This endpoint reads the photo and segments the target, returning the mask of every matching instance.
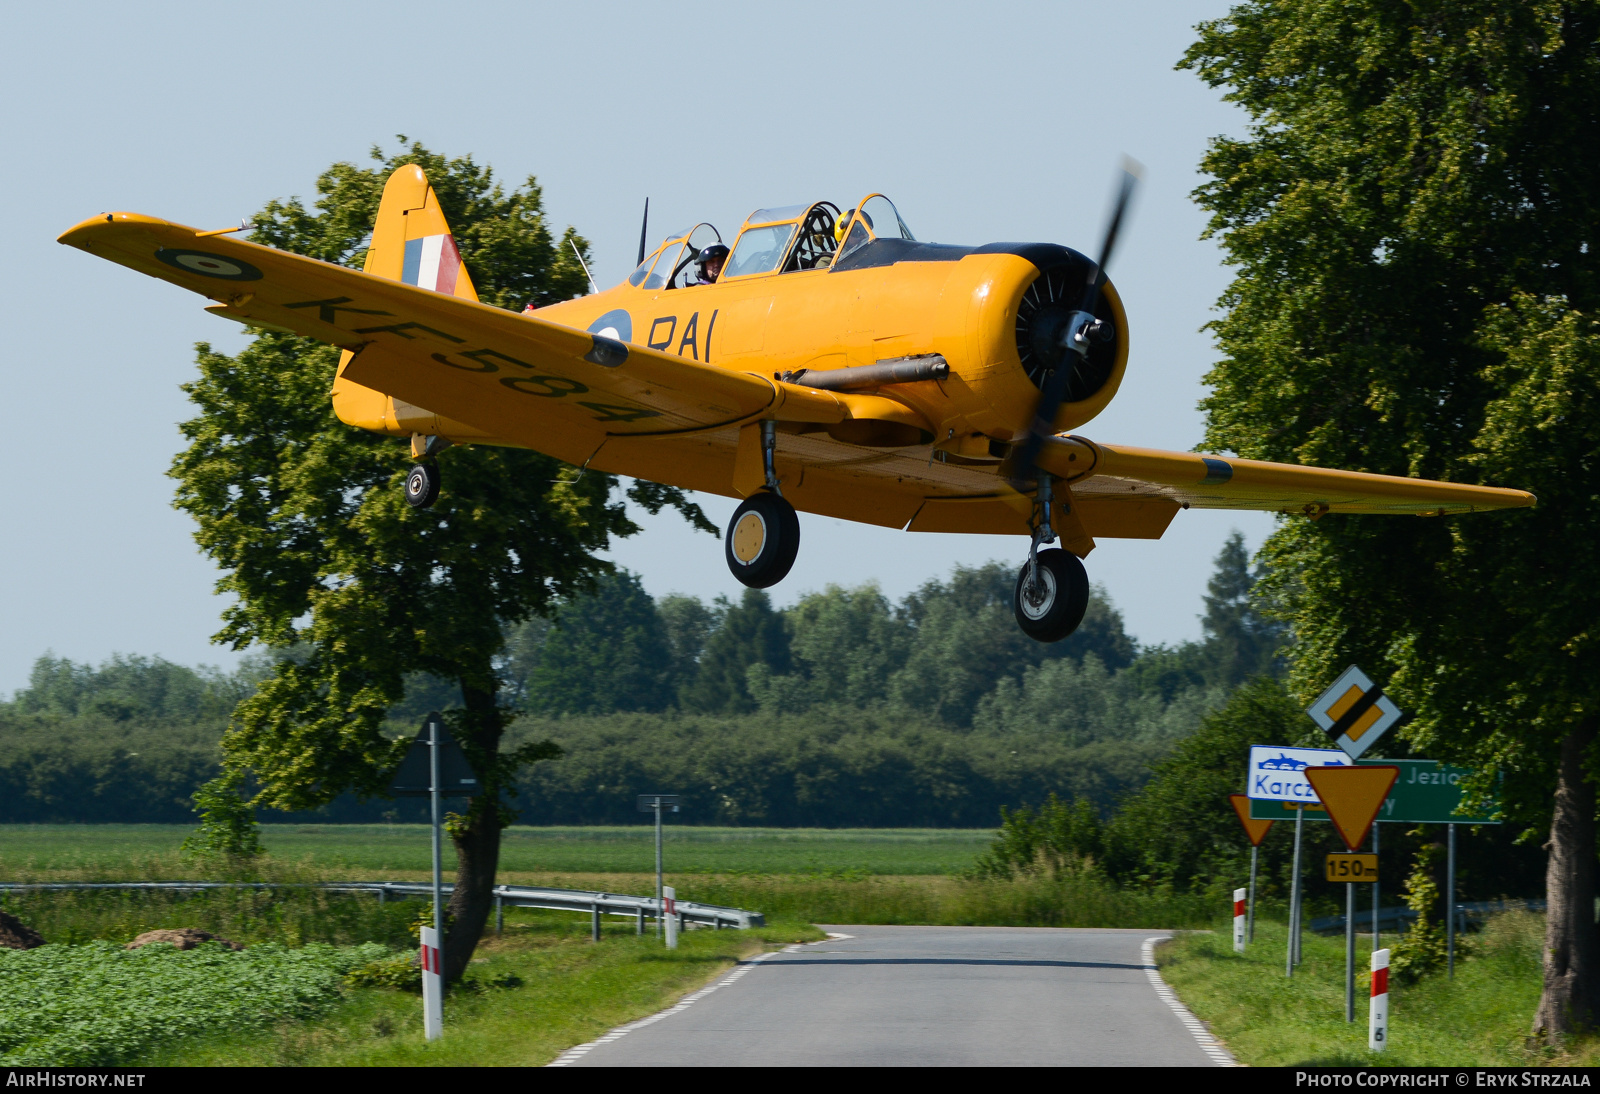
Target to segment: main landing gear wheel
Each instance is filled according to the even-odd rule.
[[[408,476],[405,483],[405,498],[410,507],[423,509],[432,507],[439,495],[441,478],[437,465],[431,462],[417,463]]]
[[[1050,549],[1037,552],[1038,577],[1036,582],[1030,582],[1030,566],[1025,563],[1018,577],[1014,594],[1014,610],[1017,621],[1024,633],[1039,642],[1055,642],[1067,637],[1078,627],[1086,611],[1089,594],[1089,583],[1084,566],[1076,556],[1065,550]]]
[[[776,492],[760,491],[747,498],[734,512],[725,537],[725,558],[734,577],[749,588],[768,588],[780,582],[789,572],[797,556],[799,541],[799,522],[794,508]]]

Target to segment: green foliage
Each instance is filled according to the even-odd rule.
[[[1239,792],[1250,745],[1291,745],[1311,724],[1274,678],[1262,677],[1239,689],[1219,709],[1198,713],[1199,729],[1177,741],[1157,764],[1149,782],[1123,793],[1114,804],[1085,798],[1064,801],[1052,793],[1040,808],[1001,809],[1002,825],[990,850],[979,861],[978,871],[991,876],[1089,866],[1122,883],[1153,883],[1203,891],[1220,879],[1237,878],[1249,859],[1249,845],[1227,802],[1227,794]]]
[[[106,941],[74,946],[50,945],[27,951],[0,951],[0,1066],[110,1066],[166,1043],[209,1030],[244,1030],[289,1017],[303,1018],[318,1014],[339,1001],[341,980],[353,967],[375,960],[386,951],[376,943],[342,949],[316,944],[293,950],[270,943],[235,952],[211,942],[185,952],[160,944],[129,951]]]
[[[1125,802],[1109,825],[1107,863],[1114,876],[1155,878],[1185,887],[1202,887],[1216,879],[1236,879],[1246,874],[1250,845],[1226,798],[1241,791],[1250,746],[1299,744],[1314,727],[1276,679],[1260,678],[1236,691],[1225,705],[1205,716],[1196,732],[1178,743],[1156,768],[1150,782]]]
[[[361,988],[383,988],[421,994],[422,986],[422,971],[415,954],[401,953],[369,961],[354,968],[346,975],[345,982],[347,986]]]
[[[1448,942],[1445,925],[1439,918],[1441,888],[1437,878],[1446,849],[1435,841],[1423,845],[1413,859],[1413,866],[1406,882],[1404,904],[1418,915],[1391,950],[1391,966],[1395,979],[1402,984],[1415,984],[1428,974],[1445,968],[1448,955]]]
[[[694,598],[678,598],[673,609],[677,617],[693,621],[691,634],[705,627],[694,665],[683,665],[679,697],[684,709],[712,713],[748,713],[759,706],[749,687],[753,672],[757,691],[764,699],[770,696],[769,677],[788,673],[791,666],[791,643],[788,619],[773,610],[769,596],[764,590],[746,589],[737,607],[719,598],[715,608],[708,611]]]
[[[522,780],[524,823],[638,823],[633,796],[665,789],[685,795],[684,820],[698,824],[815,827],[987,826],[1003,804],[1043,800],[1052,790],[1108,809],[1120,794],[1141,785],[1172,740],[1078,739],[1046,731],[972,730],[944,725],[916,712],[838,704],[806,707],[797,712],[748,715],[634,714],[523,720],[513,729],[513,739],[550,739],[563,746],[564,757],[529,771]]]
[[[149,930],[195,928],[249,946],[267,942],[298,946],[314,942],[341,945],[378,941],[395,948],[414,948],[417,937],[409,922],[419,905],[394,901],[380,904],[372,894],[329,891],[315,884],[322,875],[301,865],[288,867],[265,856],[252,863],[250,872],[233,872],[232,878],[253,882],[267,880],[281,883],[273,888],[242,887],[195,891],[157,889],[75,890],[15,890],[4,893],[4,908],[39,932],[49,943],[76,945],[96,940],[124,943]],[[196,872],[193,863],[171,858],[102,860],[96,868],[37,870],[12,866],[5,874],[7,881],[122,881],[192,880]]]
[[[184,842],[183,851],[198,856],[218,855],[233,863],[241,863],[257,857],[261,852],[258,827],[253,810],[240,793],[239,785],[242,780],[237,771],[228,771],[199,788],[195,794],[195,806],[201,818],[198,830]]]
[[[516,765],[535,754],[501,755],[498,744],[509,714],[499,701],[506,630],[589,588],[610,568],[593,556],[615,536],[635,532],[609,475],[578,475],[550,458],[525,450],[477,446],[451,447],[439,459],[450,485],[436,507],[422,512],[405,505],[400,487],[410,462],[404,441],[355,430],[337,421],[327,398],[339,351],[294,337],[264,332],[234,358],[200,347],[200,378],[184,387],[200,413],[181,427],[190,445],[174,463],[179,506],[197,519],[199,545],[225,571],[218,590],[235,597],[217,641],[301,651],[275,661],[271,675],[238,708],[224,746],[230,768],[254,776],[254,802],[282,809],[317,808],[345,791],[378,795],[405,745],[383,733],[386,716],[416,680],[450,681],[461,689],[457,736],[485,779],[487,792],[474,799],[475,814],[492,823]],[[558,246],[544,223],[539,189],[533,179],[509,194],[469,158],[447,160],[414,143],[394,156],[373,150],[374,167],[337,164],[319,179],[315,212],[295,200],[271,203],[254,221],[257,238],[280,248],[351,265],[359,264],[384,181],[400,164],[419,163],[428,172],[483,301],[509,307],[559,300],[582,290],[582,273],[566,252],[583,243],[569,228]],[[653,513],[669,503],[706,522],[679,491],[638,483],[630,494]]]
[[[1597,1045],[1592,1040],[1573,1055],[1554,1055],[1528,1044],[1528,1026],[1539,997],[1544,917],[1520,910],[1495,916],[1475,940],[1470,955],[1458,959],[1455,978],[1433,977],[1410,987],[1391,981],[1390,1036],[1384,1053],[1368,1053],[1365,1014],[1369,939],[1357,941],[1357,1021],[1347,1024],[1344,1015],[1344,938],[1305,935],[1302,962],[1291,979],[1283,976],[1286,932],[1280,921],[1257,920],[1256,939],[1244,955],[1233,954],[1228,921],[1217,915],[1211,931],[1182,935],[1156,950],[1163,978],[1242,1063],[1254,1067],[1316,1066],[1345,1067],[1541,1066],[1575,1064],[1594,1066]]]
[[[1447,520],[1347,518],[1286,522],[1267,544],[1270,593],[1297,636],[1291,655],[1293,691],[1306,698],[1352,660],[1365,666],[1414,717],[1399,733],[1428,755],[1474,767],[1487,782],[1504,773],[1503,801],[1511,818],[1541,828],[1549,816],[1556,742],[1600,708],[1600,646],[1592,638],[1600,607],[1600,457],[1595,398],[1600,379],[1600,264],[1592,233],[1600,208],[1600,179],[1588,164],[1600,130],[1600,10],[1588,3],[1547,0],[1524,3],[1248,2],[1203,27],[1185,62],[1250,115],[1247,135],[1213,141],[1199,198],[1237,271],[1215,330],[1224,358],[1209,376],[1207,444],[1251,457],[1527,488],[1540,497],[1536,510]]]
[[[636,576],[624,571],[600,579],[594,592],[562,603],[526,683],[530,706],[556,713],[585,713],[614,710],[661,710],[672,702],[673,653],[661,613]]]
[[[1001,826],[994,843],[975,863],[973,872],[978,876],[1003,878],[1031,872],[1047,871],[1054,877],[1091,868],[1103,852],[1105,841],[1104,827],[1093,806],[1085,798],[1069,805],[1052,792],[1042,806],[1035,810],[1025,805],[1013,810],[1001,807]]]

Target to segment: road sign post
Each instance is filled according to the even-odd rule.
[[[1372,884],[1372,948],[1376,951],[1380,946],[1379,914],[1380,914],[1379,896],[1380,880],[1375,872]],[[1379,840],[1380,824],[1375,822],[1372,827],[1372,852],[1375,857],[1379,854]]]
[[[656,907],[657,912],[656,923],[658,938],[668,933],[665,924],[665,906],[663,902],[666,898],[663,883],[663,811],[676,813],[680,810],[681,799],[679,795],[648,794],[637,796],[637,811],[654,812],[655,840]],[[676,948],[675,934],[669,934],[668,948]]]
[[[678,945],[679,924],[676,906],[676,895],[674,887],[664,887],[663,891],[664,897],[663,907],[665,928],[665,943],[667,949],[676,949]]]
[[[1233,893],[1233,948],[1236,953],[1243,953],[1245,949],[1246,915],[1246,905],[1247,889],[1235,889]]]
[[[1456,923],[1455,904],[1456,825],[1452,823],[1447,826],[1447,915],[1448,919],[1447,932],[1447,978],[1453,979]]]
[[[427,796],[430,800],[432,871],[432,951],[436,977],[443,974],[439,958],[445,937],[442,902],[442,833],[441,798],[448,796],[472,796],[481,790],[480,784],[464,753],[449,732],[440,713],[430,711],[395,774],[390,789],[395,796]],[[429,1028],[427,995],[425,991],[425,1030],[432,1028],[426,1039],[442,1037],[442,981],[434,1003],[437,1021]],[[423,942],[423,954],[429,954],[429,943]]]
[[[1338,766],[1307,768],[1305,774],[1350,854],[1328,856],[1326,870],[1331,881],[1342,872],[1347,886],[1345,923],[1346,941],[1346,1021],[1354,1022],[1355,906],[1355,884],[1377,870],[1376,856],[1363,856],[1358,851],[1400,773],[1394,765]]]
[[[1254,820],[1250,814],[1250,798],[1245,794],[1230,794],[1229,799],[1251,843],[1251,859],[1247,903],[1247,914],[1246,935],[1247,941],[1253,941],[1253,931],[1255,916],[1255,901],[1259,847],[1274,822]]]
[[[1286,977],[1292,978],[1294,968],[1299,960],[1299,934],[1301,875],[1301,858],[1303,827],[1303,809],[1297,812],[1296,820],[1292,866],[1289,924],[1289,935],[1286,960]]]

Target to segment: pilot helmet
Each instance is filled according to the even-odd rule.
[[[721,243],[716,243],[702,249],[697,255],[696,264],[704,277],[708,263],[714,261],[725,262],[729,252],[729,248]]]
[[[852,208],[844,213],[835,221],[833,233],[836,243],[842,245],[845,232],[856,210]]]

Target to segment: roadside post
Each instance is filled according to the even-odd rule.
[[[676,949],[678,945],[679,926],[676,905],[676,895],[674,887],[663,887],[664,901],[663,906],[665,929],[665,941],[667,949]]]
[[[1246,940],[1253,942],[1255,915],[1257,872],[1259,846],[1273,825],[1273,821],[1257,821],[1250,816],[1250,798],[1244,794],[1230,794],[1229,799],[1251,843],[1251,859],[1247,902]]]
[[[431,927],[422,927],[421,932],[419,962],[422,972],[425,1040],[439,1040],[442,1035],[442,965],[440,956],[438,931]]]
[[[463,751],[450,734],[440,713],[430,712],[395,773],[390,789],[395,796],[428,796],[431,809],[432,893],[432,927],[424,929],[422,956],[425,989],[429,981],[429,964],[431,960],[434,980],[442,975],[441,948],[444,939],[442,889],[442,833],[441,798],[455,796],[471,796],[479,792],[480,784]],[[426,990],[424,998],[427,1039],[436,1039],[442,1035],[442,985],[441,981],[433,1002],[435,1023],[428,1026],[429,1005]],[[433,937],[432,949],[426,939],[429,931]]]
[[[1286,968],[1286,977],[1292,977],[1294,968],[1300,961],[1300,905],[1302,844],[1304,807],[1300,806],[1297,810],[1292,865],[1289,936],[1287,947]]]
[[[1346,1021],[1354,1022],[1355,902],[1355,885],[1377,871],[1376,856],[1361,855],[1358,851],[1400,773],[1398,767],[1391,765],[1351,766],[1307,767],[1305,775],[1320,799],[1343,842],[1351,853],[1347,855],[1330,854],[1326,865],[1328,880],[1344,880],[1346,884]]]
[[[1372,952],[1371,958],[1371,984],[1369,1010],[1369,1051],[1380,1052],[1385,1049],[1387,1042],[1388,1008],[1388,975],[1390,952],[1387,948]]]
[[[1246,931],[1246,907],[1247,889],[1235,889],[1233,895],[1233,948],[1236,953],[1243,953],[1245,949]]]
[[[1380,902],[1379,895],[1380,883],[1379,878],[1375,872],[1372,882],[1372,947],[1374,951],[1380,948]],[[1372,827],[1372,853],[1375,857],[1379,854],[1380,846],[1379,834],[1382,827],[1376,820]]]
[[[1447,978],[1453,979],[1456,924],[1455,893],[1456,841],[1456,824],[1452,823],[1447,826],[1447,884],[1446,888],[1447,908]]]
[[[654,812],[655,834],[655,853],[657,936],[662,937],[664,930],[665,914],[664,907],[665,891],[663,887],[663,812],[669,810],[674,813],[679,812],[681,800],[680,795],[642,794],[637,796],[637,811]],[[675,934],[672,942],[668,943],[669,948],[675,948]]]

